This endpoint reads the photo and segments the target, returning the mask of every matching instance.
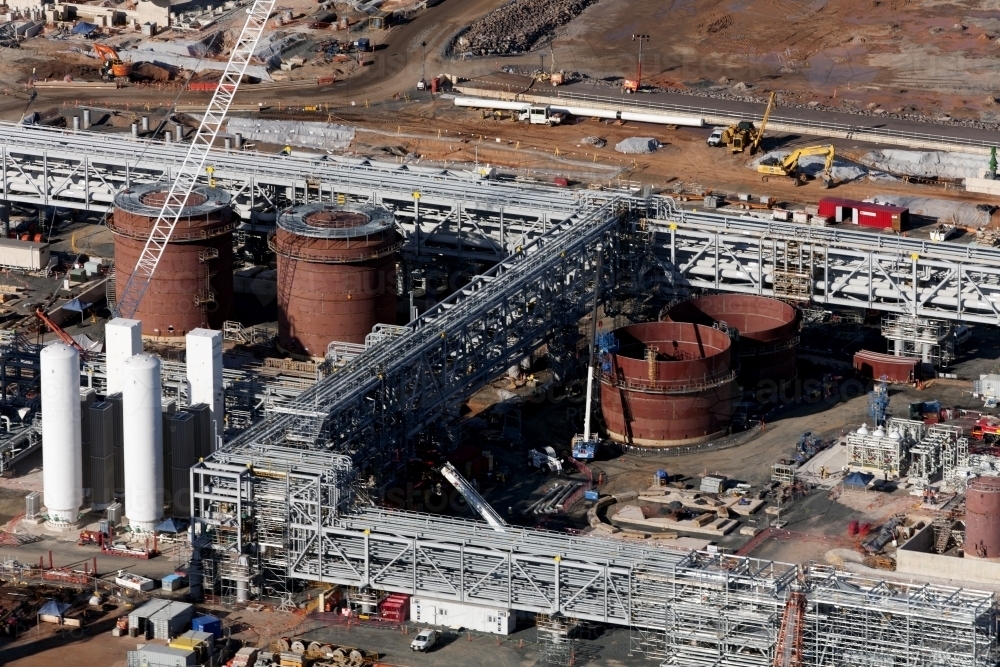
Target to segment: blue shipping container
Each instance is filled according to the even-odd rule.
[[[222,638],[222,623],[220,619],[211,615],[198,616],[192,620],[192,630],[199,632],[204,632],[213,634],[216,639]]]

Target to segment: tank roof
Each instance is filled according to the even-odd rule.
[[[123,211],[152,218],[158,217],[164,200],[169,191],[169,187],[161,183],[153,183],[133,186],[115,197],[115,206]],[[201,185],[196,185],[188,199],[188,204],[184,209],[184,215],[188,217],[208,214],[230,205],[232,199],[230,194],[224,190]]]
[[[353,204],[314,203],[287,209],[280,214],[277,221],[278,227],[290,233],[303,237],[334,239],[363,237],[381,233],[393,228],[395,222],[392,213],[383,208],[367,204]]]

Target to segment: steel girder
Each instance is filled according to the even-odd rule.
[[[228,190],[241,217],[252,219],[254,211],[268,211],[311,202],[365,201],[399,211],[400,225],[417,252],[499,260],[518,245],[523,245],[586,205],[594,194],[480,179],[465,172],[329,156],[316,159],[213,150],[208,161],[214,169],[208,184]],[[37,205],[105,212],[119,191],[140,183],[171,182],[186,152],[186,145],[144,141],[122,134],[76,133],[64,130],[0,123],[0,199]]]
[[[665,281],[667,288],[679,292],[697,288],[779,297],[790,296],[775,286],[776,274],[801,281],[808,301],[821,305],[867,308],[910,315],[1000,325],[1000,263],[980,253],[979,259],[932,259],[915,252],[908,254],[893,253],[888,249],[868,249],[855,240],[833,241],[810,241],[688,228],[675,223],[671,225],[652,226],[652,256],[658,269],[647,276],[646,281]]]
[[[585,314],[592,297],[596,245],[603,240],[609,247],[624,209],[615,201],[557,226],[411,323],[407,334],[371,348],[302,394],[289,408],[266,425],[249,430],[224,448],[234,453],[249,445],[292,444],[306,449],[334,451],[350,455],[361,468],[370,464],[377,470],[396,457],[406,438],[412,437],[540,345],[554,329],[577,322]],[[612,271],[607,271],[604,280],[613,281]]]

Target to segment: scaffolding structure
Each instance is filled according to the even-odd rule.
[[[730,667],[771,667],[778,628],[788,588],[795,578],[797,570],[793,565],[708,552],[693,552],[670,568],[654,570],[638,567],[633,573],[634,582],[631,639],[631,651],[679,667],[725,666]],[[656,623],[655,617],[662,613],[663,625]]]
[[[812,566],[805,570],[805,582],[808,589],[804,634],[804,664],[817,667],[839,667],[843,665],[874,667],[985,667],[997,663],[995,594],[945,586],[885,580],[836,570],[826,566]]]
[[[928,428],[925,436],[914,446],[910,449],[909,481],[913,484],[916,493],[921,492],[943,476],[946,465],[953,468],[957,460],[966,459],[968,455],[968,440],[963,435],[961,427],[945,424],[935,424]]]
[[[897,356],[911,356],[921,358],[923,363],[933,364],[937,368],[947,367],[955,357],[954,338],[952,334],[952,324],[946,320],[910,316],[891,312],[882,319],[881,334],[889,341],[891,353]]]

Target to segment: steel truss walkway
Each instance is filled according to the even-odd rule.
[[[654,198],[645,226],[649,233],[652,262],[644,279],[649,286],[661,281],[668,289],[680,292],[695,288],[770,296],[831,306],[866,308],[923,317],[1000,325],[1000,248],[942,243],[893,235],[844,230],[677,210],[670,199]]]
[[[466,179],[458,175],[344,160],[316,161],[220,153],[214,163],[216,184],[235,190],[244,209],[340,198],[362,199],[393,208],[410,239],[407,251],[502,259],[495,267],[410,324],[402,335],[371,347],[191,469],[194,542],[205,550],[206,577],[223,590],[251,583],[265,595],[286,596],[295,581],[321,581],[631,626],[631,648],[670,666],[771,666],[782,608],[796,572],[793,565],[517,528],[496,532],[485,523],[364,507],[367,493],[384,493],[406,459],[410,442],[428,426],[453,412],[465,397],[586,314],[592,295],[597,244],[609,255],[608,283],[637,281],[615,261],[634,251],[637,235],[651,239],[645,271],[673,289],[708,288],[893,310],[909,308],[919,315],[997,322],[992,296],[1000,269],[1000,251],[970,248],[676,211],[669,200],[605,196]],[[839,665],[848,646],[861,657],[892,654],[895,661],[918,667],[991,665],[997,662],[993,594],[868,580],[841,573],[806,572],[806,665]],[[103,208],[122,185],[168,177],[183,148],[153,145],[139,164],[128,138],[0,125],[0,197],[34,204]],[[947,310],[951,288],[957,305]]]
[[[210,157],[213,184],[229,191],[242,218],[250,220],[252,211],[270,211],[304,203],[346,199],[367,201],[397,211],[411,252],[500,259],[575,213],[591,193],[486,180],[467,172],[331,156],[310,158],[215,150]],[[158,181],[169,183],[186,154],[186,144],[154,142],[132,138],[130,134],[86,132],[0,123],[0,200],[104,212],[113,201],[116,193],[133,185]]]

